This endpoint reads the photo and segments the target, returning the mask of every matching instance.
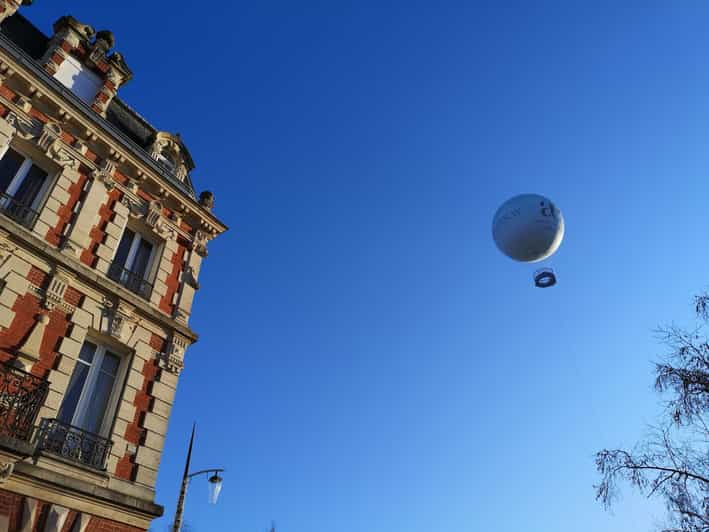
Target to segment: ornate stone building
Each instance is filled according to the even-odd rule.
[[[196,197],[190,176],[194,163],[180,136],[157,130],[116,96],[133,75],[121,54],[113,50],[114,36],[66,16],[56,21],[53,35],[47,37],[17,11],[30,0],[0,0],[0,531],[41,532],[142,531],[164,510],[154,502],[154,487],[175,390],[187,347],[197,339],[188,323],[202,260],[206,255],[208,242],[227,228],[212,214],[213,198],[207,191]]]

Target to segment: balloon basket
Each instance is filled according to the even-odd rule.
[[[541,288],[547,288],[556,285],[556,276],[552,268],[545,268],[537,270],[534,274],[534,278],[535,286]]]

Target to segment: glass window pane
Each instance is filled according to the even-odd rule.
[[[47,177],[47,173],[35,165],[32,165],[29,171],[18,188],[13,197],[20,203],[26,207],[30,208],[44,184]]]
[[[149,265],[149,260],[152,252],[153,246],[152,244],[144,239],[141,239],[131,270],[135,275],[141,278],[144,278]]]
[[[94,389],[89,399],[86,413],[80,428],[97,434],[102,424],[109,398],[113,389],[113,385],[115,377],[99,371]]]
[[[74,416],[76,412],[76,408],[86,381],[89,370],[89,366],[80,362],[77,362],[68,386],[66,393],[59,411],[58,417],[59,421],[69,424],[72,424]]]
[[[116,355],[107,351],[104,356],[102,364],[101,371],[106,373],[111,376],[115,376],[120,362],[120,358]]]
[[[16,174],[20,166],[24,160],[24,157],[10,147],[0,161],[0,192],[5,192],[10,183]]]
[[[85,341],[79,354],[79,359],[89,363],[90,364],[93,360],[97,346],[91,342]]]
[[[123,268],[125,267],[126,262],[135,234],[132,230],[126,228],[124,232],[120,242],[113,262]]]

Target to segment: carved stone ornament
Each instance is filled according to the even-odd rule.
[[[58,124],[53,122],[43,123],[33,118],[32,119],[19,116],[13,112],[9,112],[5,120],[16,129],[17,136],[25,140],[34,140],[40,150],[62,167],[70,167],[74,169],[78,169],[80,165],[79,161],[61,139],[62,129]]]
[[[214,204],[214,194],[210,191],[204,191],[200,193],[199,200],[199,204],[209,211],[213,210]]]
[[[206,246],[209,239],[206,232],[201,230],[197,230],[194,235],[192,243],[192,249],[199,255],[205,258],[208,254]]]
[[[135,330],[137,326],[137,320],[134,316],[134,308],[122,302],[116,304],[108,299],[104,299],[102,314],[107,321],[106,333],[123,343],[127,343]]]
[[[75,169],[79,168],[80,162],[65,145],[61,139],[62,129],[58,124],[50,122],[43,124],[41,132],[36,140],[38,148],[42,150],[47,156],[63,167],[67,166]]]
[[[0,263],[4,262],[8,258],[17,250],[17,247],[0,234]]]
[[[183,143],[179,134],[174,135],[160,130],[156,135],[150,148],[151,157],[157,161],[165,168],[181,181],[186,179],[190,171],[194,168],[194,164],[189,153]]]
[[[161,368],[174,374],[179,375],[184,366],[184,360],[185,352],[189,344],[188,340],[180,335],[173,333],[165,353],[159,353],[158,358],[159,364]]]
[[[69,285],[69,280],[59,274],[55,274],[50,281],[49,285],[46,289],[44,295],[43,306],[48,310],[53,310],[58,306],[65,306],[64,296]]]
[[[188,265],[184,268],[183,276],[182,277],[185,284],[191,287],[195,290],[199,290],[200,286],[195,274],[192,266]]]
[[[141,218],[145,216],[147,211],[147,204],[142,199],[130,197],[128,194],[124,194],[120,202],[128,208],[128,214],[133,218]]]
[[[5,118],[10,125],[14,127],[19,137],[28,140],[37,137],[42,133],[42,124],[39,120],[33,119],[29,119],[22,117],[11,111]]]
[[[20,5],[28,5],[26,0],[0,0],[0,22],[11,16],[19,9]]]
[[[0,484],[5,483],[11,476],[14,470],[15,462],[0,462]]]
[[[97,180],[102,182],[109,191],[115,187],[116,183],[113,177],[113,173],[115,172],[116,166],[115,162],[107,159],[102,161],[100,167],[95,170],[91,173],[91,177]]]
[[[155,228],[160,223],[162,215],[162,205],[159,201],[155,200],[149,203],[145,217],[146,223],[151,227]]]
[[[47,153],[53,145],[60,139],[62,132],[61,127],[55,123],[50,122],[43,124],[41,132],[37,141],[38,148]]]

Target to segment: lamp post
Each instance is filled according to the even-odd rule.
[[[189,473],[190,463],[195,433],[196,423],[193,426],[184,472],[173,525],[173,532],[180,532],[183,523],[184,503],[188,484],[191,478],[201,475],[212,473],[208,480],[210,487],[209,503],[216,504],[221,489],[223,480],[218,473],[225,472],[224,468],[213,468],[201,470],[193,473]]]

